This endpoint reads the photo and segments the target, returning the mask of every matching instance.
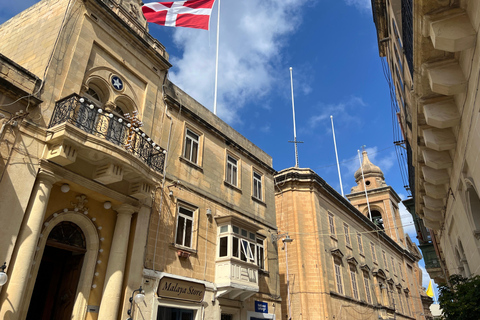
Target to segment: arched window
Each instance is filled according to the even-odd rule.
[[[101,102],[101,99],[99,95],[94,89],[90,88],[84,93],[89,96],[91,97],[89,98],[91,98],[98,101],[99,102]]]
[[[379,228],[384,229],[384,226],[382,217],[381,213],[377,210],[372,210],[374,211],[371,211],[372,220],[374,224],[378,226]]]
[[[64,247],[67,246],[72,249],[76,248],[82,251],[86,249],[85,237],[81,229],[75,224],[71,222],[61,222],[53,228],[48,237],[47,245],[56,246],[60,246]]]
[[[466,196],[467,206],[467,210],[469,210],[469,212],[473,220],[474,226],[474,231],[477,238],[477,239],[480,238],[480,199],[473,185],[469,182],[467,184]]]

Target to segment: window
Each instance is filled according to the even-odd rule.
[[[391,257],[391,263],[394,275],[395,273],[396,275],[396,271],[394,259],[395,258]]]
[[[198,164],[198,160],[199,144],[200,136],[189,129],[187,127],[185,135],[185,139],[184,154],[183,153],[184,158],[195,164]]]
[[[382,254],[384,265],[385,270],[388,270],[388,266],[386,256],[386,254],[384,250],[382,250]]]
[[[370,242],[371,249],[373,262],[376,263],[377,263],[376,253],[375,250],[375,246],[373,242]]]
[[[336,281],[337,291],[339,294],[343,294],[342,273],[341,275],[341,261],[337,260],[339,259],[334,259],[335,277]]]
[[[351,246],[350,236],[349,232],[349,228],[348,224],[345,223],[343,224],[344,228],[345,238],[346,244],[347,246]]]
[[[330,234],[331,236],[335,236],[335,231],[334,218],[333,214],[329,213],[328,214],[329,224]]]
[[[257,263],[259,267],[259,269],[263,270],[267,270],[265,268],[265,255],[264,242],[264,238],[257,237],[256,241],[257,243]]]
[[[229,155],[227,155],[227,159],[226,178],[226,182],[234,186],[237,186],[238,163],[238,160]]]
[[[363,254],[364,253],[363,246],[362,235],[358,232],[357,231],[357,236],[358,246],[360,254]]]
[[[255,171],[253,171],[253,197],[257,199],[262,200],[262,175]]]
[[[400,311],[403,315],[404,311],[403,306],[403,302],[401,290],[400,288],[397,288],[399,304],[400,307]],[[392,294],[393,296],[393,291]]]
[[[158,309],[157,315],[157,319],[174,319],[191,320],[195,319],[195,314],[196,316],[197,311],[193,310],[176,308],[170,307],[159,306]]]
[[[367,274],[364,274],[364,283],[366,295],[367,303],[372,304],[372,300],[370,291],[370,287],[369,278]]]
[[[175,244],[186,247],[191,248],[192,246],[192,237],[194,217],[194,211],[182,206],[178,206],[177,222],[176,237]]]
[[[94,89],[90,88],[89,88],[85,93],[91,97],[92,98],[100,102],[101,100],[101,99],[99,95]]]
[[[394,296],[395,290],[394,292],[393,284],[388,284],[388,291],[386,288],[388,299],[389,297],[389,306],[393,308],[394,306]]]
[[[411,313],[409,301],[409,296],[407,292],[405,292],[405,298],[407,313],[408,316],[411,316]]]
[[[401,278],[403,278],[403,273],[402,268],[400,263],[399,261],[398,266]]]
[[[359,300],[358,288],[357,286],[356,271],[354,267],[352,265],[350,268],[350,274],[352,286],[352,291],[354,299]]]
[[[218,257],[230,257],[242,260],[243,261],[257,264],[261,270],[265,268],[265,262],[264,237],[234,225],[222,225],[217,229],[219,230],[218,253]]]

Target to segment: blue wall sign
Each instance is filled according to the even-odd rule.
[[[259,301],[255,301],[255,312],[264,313],[268,313],[268,303]]]

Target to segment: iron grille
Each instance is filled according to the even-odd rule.
[[[89,134],[101,137],[114,144],[123,148],[128,152],[132,153],[143,161],[147,165],[158,172],[163,173],[165,158],[164,150],[153,142],[142,130],[123,118],[97,107],[86,99],[76,94],[72,94],[56,102],[55,108],[49,126],[51,128],[59,124],[67,122]]]
[[[402,6],[401,10],[402,14],[402,37],[405,56],[412,78],[413,79],[413,35],[413,19],[412,0],[401,0]]]

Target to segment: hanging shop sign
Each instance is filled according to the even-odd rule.
[[[205,285],[203,284],[177,279],[167,277],[163,277],[160,281],[158,289],[158,296],[164,298],[176,299],[188,301],[193,302],[202,302],[204,297],[205,291]]]

